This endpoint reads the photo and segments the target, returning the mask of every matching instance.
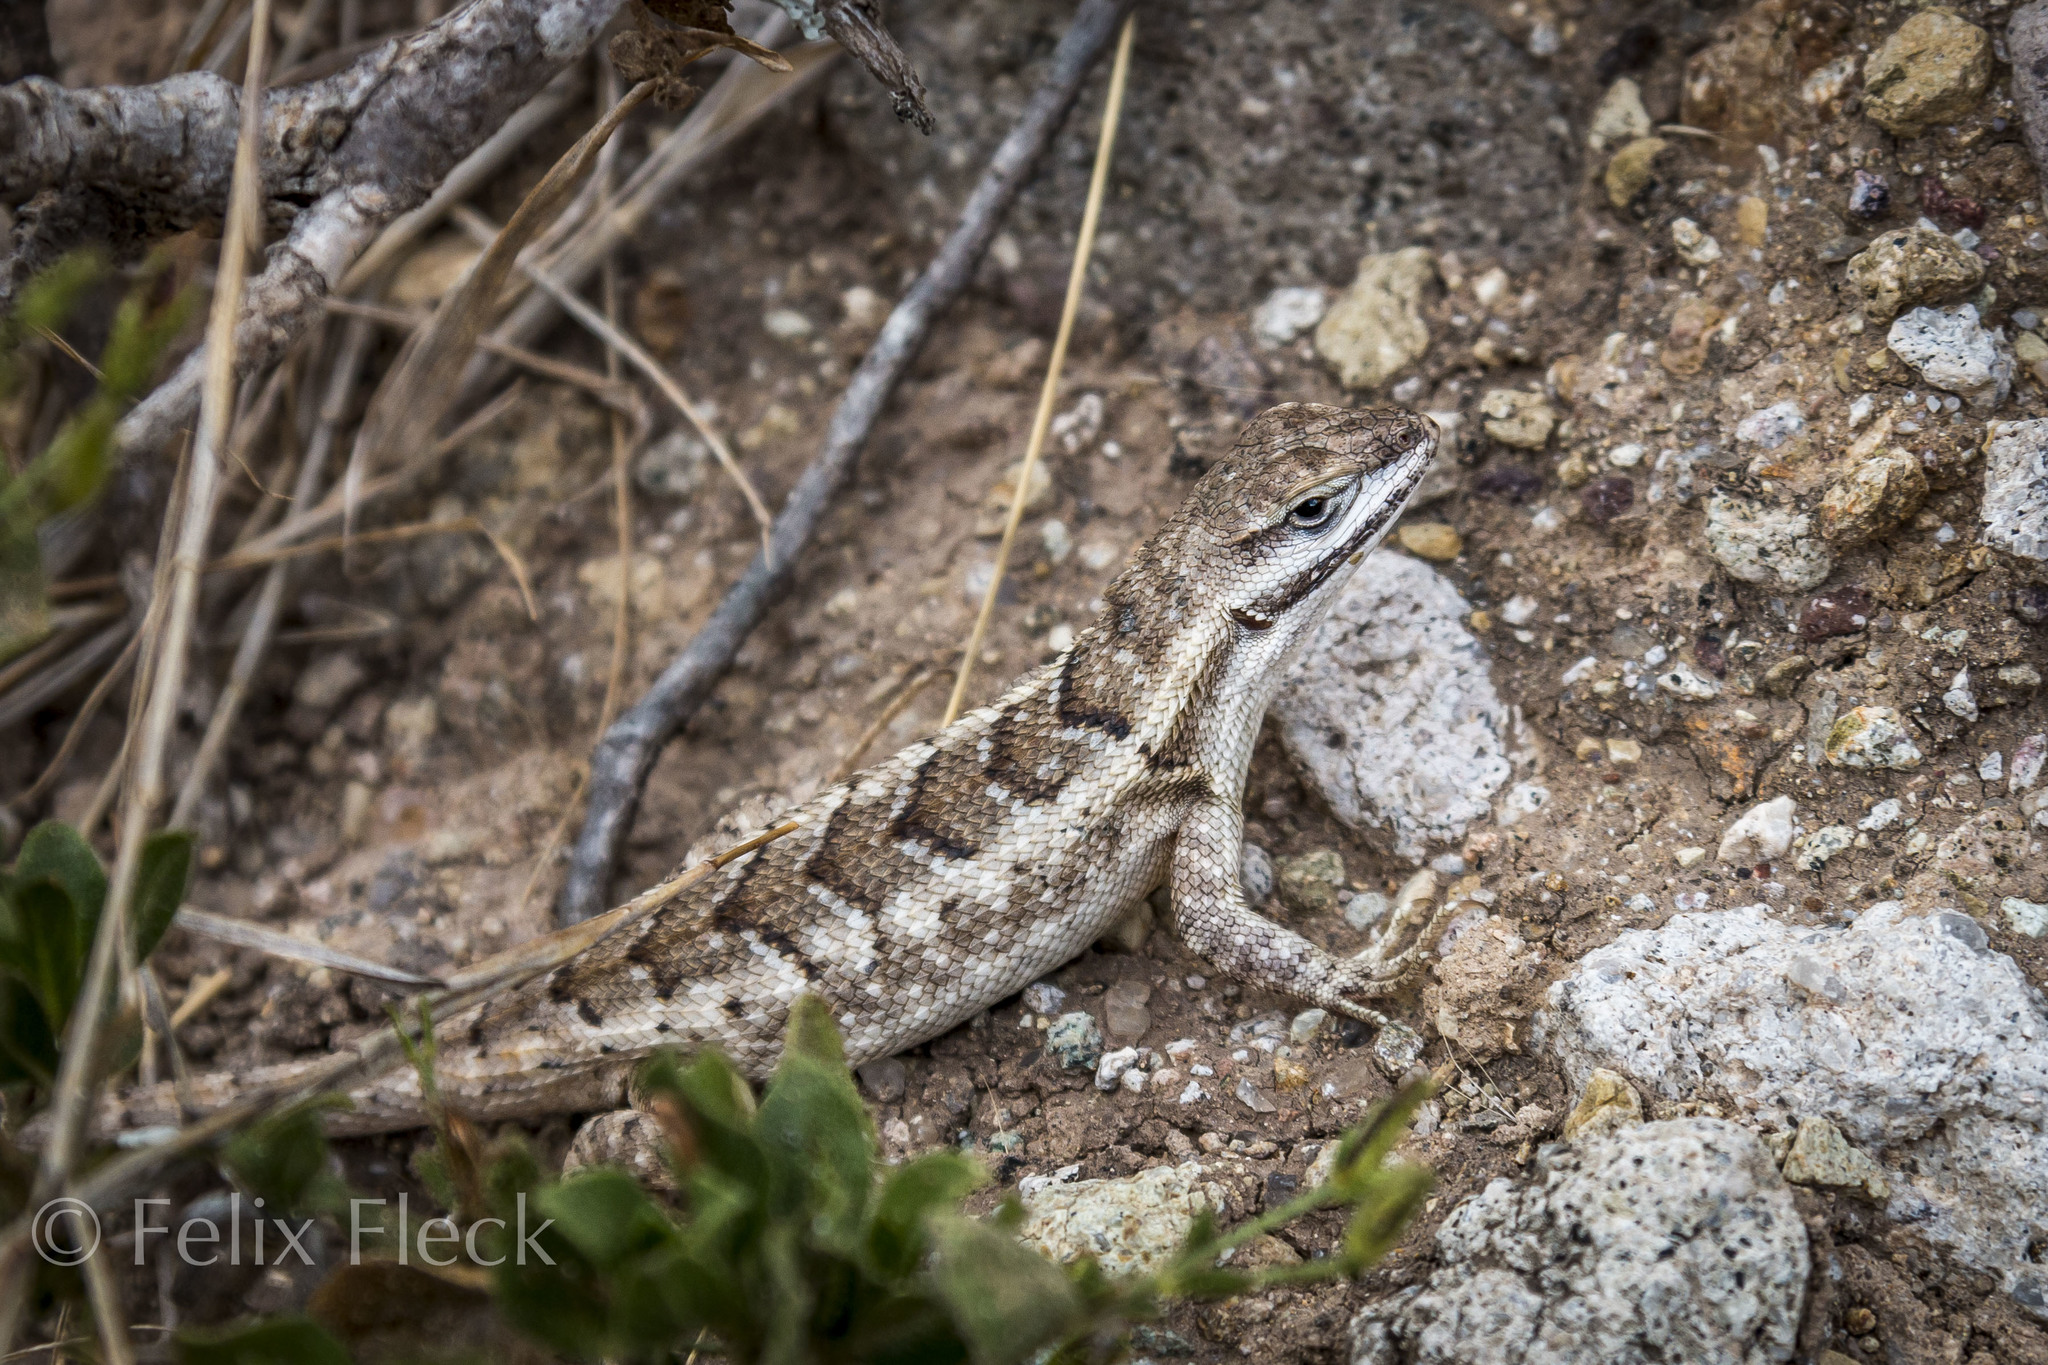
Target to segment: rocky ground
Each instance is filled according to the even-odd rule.
[[[2012,99],[2004,6],[1306,3],[1256,7],[1178,0],[1144,11],[1110,204],[1042,491],[978,674],[983,697],[1062,647],[1121,563],[1250,414],[1277,400],[1398,401],[1433,413],[1449,439],[1423,499],[1358,579],[1273,711],[1247,793],[1246,886],[1273,914],[1338,951],[1358,949],[1421,903],[1464,907],[1379,1033],[1223,982],[1147,915],[1029,992],[862,1078],[892,1152],[961,1141],[1024,1192],[1041,1245],[1143,1264],[1206,1202],[1234,1219],[1302,1187],[1343,1126],[1414,1071],[1444,1084],[1405,1151],[1438,1173],[1428,1215],[1363,1282],[1180,1311],[1138,1347],[1156,1360],[2048,1362],[2048,785],[2048,647],[2048,212]],[[420,516],[480,515],[520,551],[536,582],[537,622],[487,544],[422,539],[311,575],[212,805],[197,902],[420,970],[471,959],[543,931],[609,661],[611,603],[632,583],[636,692],[700,623],[756,545],[745,509],[689,435],[661,435],[637,458],[635,554],[612,551],[604,414],[575,391],[539,388],[466,448]],[[787,603],[654,774],[619,891],[655,880],[687,849],[816,791],[913,672],[967,634],[1056,314],[1095,129],[1078,119],[900,396]],[[643,232],[627,274],[632,325],[714,408],[773,501],[813,450],[845,375],[954,214],[1064,20],[1065,6],[905,3],[892,7],[942,124],[920,140],[853,71],[771,126]],[[228,969],[180,1036],[202,1065],[238,1067],[311,1051],[380,1017],[382,989],[174,936],[163,957],[174,999]],[[359,1183],[403,1184],[412,1138],[349,1146]],[[435,241],[398,282],[408,301],[431,299],[469,248]],[[120,738],[104,721],[55,810],[82,809]],[[1315,1219],[1249,1252],[1283,1262],[1327,1249],[1337,1228]],[[882,750],[932,728],[945,699],[930,687],[883,730]],[[54,722],[0,759],[9,786],[25,783],[62,733]],[[301,1292],[263,1281],[222,1295],[215,1312]]]

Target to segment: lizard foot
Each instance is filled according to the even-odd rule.
[[[1363,1002],[1384,997],[1400,989],[1420,968],[1458,906],[1452,902],[1433,905],[1428,898],[1418,897],[1403,902],[1376,941],[1353,956],[1342,960],[1330,985],[1331,1003],[1345,1013],[1384,1028],[1387,1017]],[[1403,931],[1416,928],[1412,936]]]

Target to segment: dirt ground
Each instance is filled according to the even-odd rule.
[[[1172,0],[1144,9],[1103,234],[1060,408],[1080,415],[1048,449],[1050,488],[1027,522],[974,687],[986,699],[1091,619],[1102,587],[1248,416],[1274,401],[1357,402],[1307,344],[1257,345],[1248,314],[1277,285],[1346,286],[1362,254],[1420,244],[1439,254],[1439,281],[1423,305],[1434,344],[1391,390],[1412,407],[1461,414],[1435,499],[1409,516],[1455,527],[1462,549],[1448,562],[1550,802],[1509,830],[1483,824],[1457,849],[1522,947],[1470,934],[1389,1011],[1429,1040],[1420,1065],[1481,1088],[1410,1146],[1438,1175],[1430,1212],[1363,1282],[1177,1312],[1140,1354],[1281,1361],[1347,1360],[1345,1326],[1361,1301],[1427,1274],[1440,1215],[1496,1177],[1516,1176],[1574,1103],[1553,1065],[1524,1045],[1545,988],[1590,949],[1684,909],[1768,902],[1818,925],[1884,898],[1961,900],[2037,984],[2048,984],[2048,940],[2024,938],[1988,910],[2003,896],[2048,900],[2048,862],[2027,846],[2004,785],[1978,772],[2048,720],[2020,665],[2048,669],[2043,567],[1976,546],[1981,416],[1927,418],[1936,487],[1900,533],[1841,555],[1826,590],[1861,589],[1870,623],[1838,632],[1810,598],[1733,580],[1704,548],[1701,492],[1776,478],[1809,491],[1849,439],[1852,403],[1902,404],[1917,380],[1857,321],[1839,244],[1875,231],[1843,208],[1856,168],[1889,173],[1895,226],[1918,216],[1929,177],[1977,206],[1995,323],[2048,300],[2041,192],[1999,77],[1975,111],[1914,141],[1883,134],[1847,98],[1815,105],[1797,87],[1841,54],[1872,50],[1911,10],[1899,5],[1287,3]],[[461,449],[440,486],[388,520],[478,515],[510,541],[531,573],[539,618],[482,539],[430,537],[310,568],[202,820],[204,869],[192,901],[420,971],[469,961],[546,930],[609,667],[617,586],[604,411],[576,389],[531,383],[512,413]],[[988,493],[1021,452],[1078,222],[1101,96],[1099,75],[965,300],[940,324],[782,604],[653,775],[615,891],[654,882],[736,806],[760,813],[818,790],[912,672],[964,640],[993,556]],[[631,325],[707,403],[774,504],[815,449],[842,384],[896,297],[945,232],[1066,19],[1064,4],[893,5],[941,126],[928,141],[890,120],[885,99],[849,66],[814,101],[779,114],[638,237],[622,272]],[[1149,985],[1147,1046],[1193,1038],[1211,1098],[1105,1092],[1052,1062],[1017,999],[909,1055],[875,1111],[898,1149],[963,1139],[990,1153],[1004,1185],[1076,1163],[1089,1178],[1207,1153],[1247,1213],[1294,1190],[1320,1141],[1395,1083],[1355,1025],[1293,1050],[1310,1084],[1282,1091],[1251,1029],[1292,1015],[1288,1002],[1224,983],[1161,927],[1136,951],[1092,951],[1050,978],[1086,1010],[1117,982]],[[1976,1274],[1854,1201],[1802,1191],[1818,1267],[1803,1347],[1866,1361],[2048,1362],[2048,1333]],[[675,444],[636,478],[629,699],[688,641],[758,545],[741,497]],[[234,978],[180,1034],[197,1065],[237,1069],[308,1053],[383,1018],[384,989],[174,934],[159,959],[173,999],[223,962]],[[1351,889],[1392,892],[1413,870],[1327,812],[1268,735],[1246,791],[1247,837],[1278,858],[1335,849]],[[1723,867],[1710,854],[1735,813],[1785,792],[1807,827],[1857,823],[1882,798],[1904,799],[1918,820],[1813,870]],[[1624,211],[1610,206],[1585,129],[1611,81],[1632,75],[1657,123],[1683,123],[1650,188]],[[1870,701],[1913,712],[1929,760],[1913,773],[1818,764],[1816,719]],[[1581,658],[1632,659],[1658,643],[1723,687],[1707,705],[1566,676]],[[1810,466],[1760,474],[1729,435],[1740,416],[1790,399],[1815,437]],[[1478,404],[1492,388],[1543,390],[1565,422],[1542,451],[1488,439]],[[1618,443],[1703,450],[1687,497],[1641,466],[1585,470]],[[56,747],[66,710],[0,746],[0,786],[24,786]],[[414,1137],[349,1143],[350,1174],[367,1188],[403,1184]],[[103,717],[51,811],[82,810],[120,740]],[[871,758],[929,732],[945,707],[941,682],[885,727]],[[1366,942],[1338,914],[1273,904],[1273,913],[1340,953]],[[258,1283],[194,1306],[201,1317],[290,1301],[308,1286]],[[1687,216],[1730,248],[1711,270],[1678,260],[1670,230]],[[189,709],[203,717],[235,636],[211,638]],[[540,147],[484,207],[501,218],[558,147]],[[429,298],[454,237],[437,240],[400,284]],[[1967,665],[1983,714],[1967,727],[1939,699]],[[1264,1255],[1315,1255],[1337,1230],[1313,1219]],[[2040,383],[2023,374],[1998,418],[2048,415]],[[72,80],[119,75],[119,52],[81,53],[72,38]],[[628,166],[671,115],[653,115],[621,133]],[[547,348],[598,365],[587,339],[564,328]],[[1232,1090],[1248,1074],[1277,1104],[1255,1113]],[[1540,604],[1520,628],[1500,613],[1518,595]],[[2002,9],[1957,7],[1997,33]]]

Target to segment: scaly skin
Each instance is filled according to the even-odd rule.
[[[1435,425],[1407,411],[1287,404],[1262,413],[1104,594],[1106,611],[1058,660],[1024,677],[1001,699],[818,796],[792,815],[797,831],[742,859],[566,966],[443,1028],[436,1076],[448,1107],[479,1121],[618,1108],[632,1067],[657,1047],[714,1044],[756,1078],[775,1065],[791,1001],[808,991],[829,1001],[854,1063],[888,1055],[943,1033],[1081,952],[1165,877],[1171,880],[1174,926],[1187,945],[1242,982],[1285,992],[1344,1015],[1378,1020],[1368,1002],[1397,986],[1413,956],[1338,958],[1250,909],[1238,882],[1242,790],[1261,718],[1289,662],[1321,622],[1338,591],[1398,516],[1435,454]],[[415,1077],[406,1071],[355,1092],[356,1112],[334,1116],[338,1131],[390,1130],[423,1123]],[[170,1094],[165,1090],[125,1102],[122,1124],[175,1121]],[[216,1079],[199,1085],[201,1103],[214,1103],[235,1084]]]

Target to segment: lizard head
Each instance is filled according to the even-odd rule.
[[[1267,410],[1245,428],[1232,452],[1205,476],[1190,502],[1191,522],[1200,527],[1217,602],[1242,633],[1283,637],[1289,645],[1307,637],[1355,566],[1381,541],[1420,482],[1436,451],[1439,430],[1431,419],[1399,408],[1349,409],[1292,402]]]

